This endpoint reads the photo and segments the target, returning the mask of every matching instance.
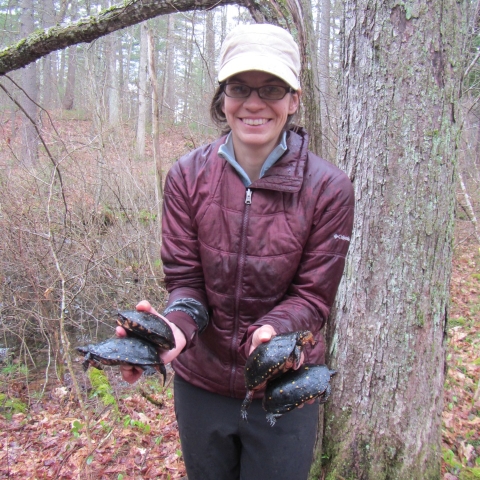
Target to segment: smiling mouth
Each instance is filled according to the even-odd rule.
[[[245,118],[241,120],[243,121],[242,122],[250,126],[257,126],[266,124],[269,120],[267,119],[249,119]]]

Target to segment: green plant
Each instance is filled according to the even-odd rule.
[[[473,480],[480,479],[480,468],[476,467],[472,467],[474,468],[466,468],[460,472],[459,476],[459,480]]]
[[[9,361],[7,361],[6,365],[2,368],[1,373],[3,375],[12,376],[18,374],[23,375],[27,375],[28,373],[28,369],[27,365],[18,363],[14,363]]]
[[[88,374],[92,388],[92,396],[97,396],[102,402],[105,406],[110,405],[114,406],[116,411],[118,411],[118,406],[115,398],[113,395],[113,390],[111,386],[105,373],[101,370],[93,368],[88,370]]]
[[[72,422],[72,426],[71,431],[72,435],[76,438],[78,438],[80,437],[80,433],[84,426],[85,425],[81,424],[78,420],[76,420]]]
[[[20,400],[16,398],[8,397],[4,394],[0,394],[0,412],[3,411],[7,419],[11,419],[14,414],[21,413],[27,413],[28,407],[25,403]]]
[[[456,318],[449,318],[448,321],[448,328],[450,329],[456,326],[465,326],[467,322],[467,319],[463,317],[460,317]]]
[[[125,428],[129,427],[133,427],[137,428],[145,434],[149,434],[151,429],[150,425],[144,423],[140,421],[132,419],[129,415],[126,415],[123,422]]]
[[[153,213],[147,210],[143,209],[139,211],[139,220],[143,225],[147,224],[152,221],[155,221],[157,217],[156,213]]]
[[[455,454],[454,453],[451,449],[446,449],[445,447],[442,452],[442,456],[445,463],[449,466],[455,469],[460,469],[462,468],[462,464],[455,458]]]

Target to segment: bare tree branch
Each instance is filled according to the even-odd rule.
[[[37,31],[15,44],[0,51],[0,75],[21,68],[54,51],[59,50],[78,43],[91,42],[96,39],[121,29],[161,15],[192,10],[207,10],[217,6],[230,4],[245,5],[243,0],[131,0],[119,5],[112,6],[95,16],[83,18],[73,23],[65,25],[57,25],[48,29]]]

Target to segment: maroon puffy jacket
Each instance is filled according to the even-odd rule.
[[[242,398],[246,394],[243,371],[251,335],[256,327],[269,324],[279,333],[307,329],[313,332],[318,342],[315,347],[305,349],[306,361],[317,364],[324,361],[325,345],[320,331],[329,315],[342,274],[352,231],[354,204],[352,184],[344,172],[307,150],[308,137],[303,130],[287,133],[288,150],[263,176],[246,188],[232,166],[216,154],[225,137],[199,148],[180,159],[171,169],[166,179],[164,203],[162,257],[170,305],[181,298],[192,298],[202,303],[209,311],[209,324],[201,334],[191,316],[179,310],[166,315],[187,335],[187,348],[172,362],[176,373],[194,385],[219,394]],[[248,189],[251,193],[251,204],[247,198]]]

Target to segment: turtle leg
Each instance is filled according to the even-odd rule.
[[[162,374],[163,378],[163,387],[165,384],[167,375],[166,368],[164,363],[161,363],[159,366],[160,373]]]
[[[85,356],[85,360],[82,364],[83,370],[86,372],[90,366],[103,371],[103,367],[101,363],[93,358],[92,358],[90,353],[89,353]]]
[[[319,398],[319,403],[321,404],[326,403],[331,393],[331,388],[330,384],[328,384],[325,390]]]
[[[247,420],[247,410],[250,405],[253,398],[254,391],[252,390],[248,390],[245,398],[242,403],[241,408],[241,416],[243,420]]]
[[[302,349],[303,351],[303,346],[301,345],[295,345],[295,347],[293,353],[294,364],[293,368],[297,369],[299,362],[300,364]]]
[[[153,375],[157,373],[157,370],[151,365],[143,365],[139,366],[141,367],[144,373],[142,373],[146,376],[150,376]]]
[[[88,358],[90,354],[87,354],[85,357],[84,361],[82,363],[82,367],[85,373],[87,371],[90,365],[90,359]]]
[[[84,360],[82,363],[83,370],[86,372],[90,366],[92,366],[98,369],[102,370],[103,368],[99,362],[93,358],[92,354],[90,352],[85,355]]]
[[[266,418],[269,424],[273,427],[275,424],[277,419],[281,417],[283,415],[281,414],[268,413],[266,416]]]

